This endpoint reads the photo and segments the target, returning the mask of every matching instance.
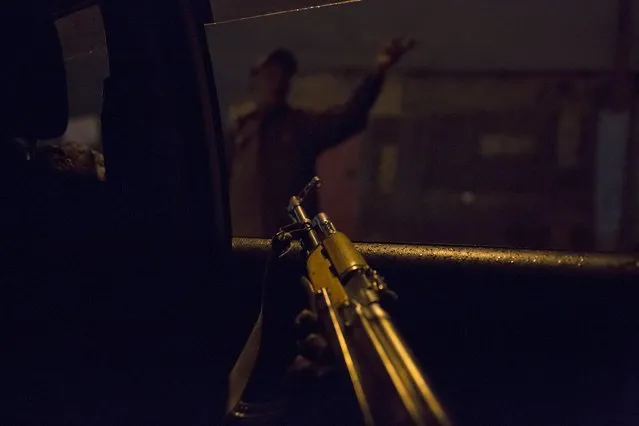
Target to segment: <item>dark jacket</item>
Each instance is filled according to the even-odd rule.
[[[379,94],[383,81],[382,75],[371,75],[364,80],[344,105],[319,113],[296,109],[286,105],[277,110],[267,112],[256,111],[241,118],[227,137],[232,226],[234,236],[272,237],[280,227],[290,222],[286,213],[286,207],[291,196],[296,195],[315,174],[315,163],[318,156],[324,151],[341,143],[365,128],[369,113]],[[306,205],[310,215],[315,215],[317,206],[317,198],[313,197]]]

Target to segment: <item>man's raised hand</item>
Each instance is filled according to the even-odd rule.
[[[383,47],[377,57],[377,68],[380,73],[384,73],[398,62],[404,55],[415,47],[416,42],[413,38],[407,37],[399,37],[391,40]]]

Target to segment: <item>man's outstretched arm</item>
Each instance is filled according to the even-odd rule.
[[[375,71],[365,78],[346,103],[338,107],[330,109],[316,116],[313,125],[313,136],[314,150],[316,155],[344,141],[363,130],[366,126],[369,114],[381,91],[387,73],[415,44],[414,40],[407,38],[398,38],[390,41],[380,52],[377,58]]]

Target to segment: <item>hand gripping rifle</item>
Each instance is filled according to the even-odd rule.
[[[346,235],[338,231],[325,213],[319,213],[312,220],[302,206],[305,198],[319,187],[321,181],[316,176],[299,195],[291,198],[287,210],[293,222],[280,230],[273,240],[273,248],[281,253],[289,249],[293,241],[300,241],[305,254],[307,275],[303,280],[307,287],[324,333],[341,366],[347,373],[365,426],[412,426],[449,425],[450,423],[410,350],[396,329],[390,317],[380,304],[380,298],[393,294],[382,277],[370,267]]]

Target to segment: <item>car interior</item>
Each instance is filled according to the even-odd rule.
[[[96,425],[218,424],[224,412],[228,375],[255,322],[263,299],[260,285],[271,250],[270,239],[232,236],[223,119],[217,95],[216,64],[208,45],[224,40],[207,38],[204,25],[214,21],[208,0],[81,0],[22,0],[3,2],[0,128],[2,139],[2,257],[0,278],[2,323],[1,424]],[[633,252],[558,251],[537,249],[361,241],[355,245],[399,295],[390,312],[456,425],[635,425],[639,420],[639,315],[639,257]],[[106,179],[101,181],[38,167],[31,150],[38,140],[62,138],[71,119],[63,49],[55,22],[92,6],[100,9],[108,56],[108,75],[103,82],[99,120]],[[270,323],[260,360],[260,380],[279,374],[296,354],[292,323],[302,298],[298,247],[287,254],[271,279],[291,287],[290,295],[275,308],[283,319]]]

